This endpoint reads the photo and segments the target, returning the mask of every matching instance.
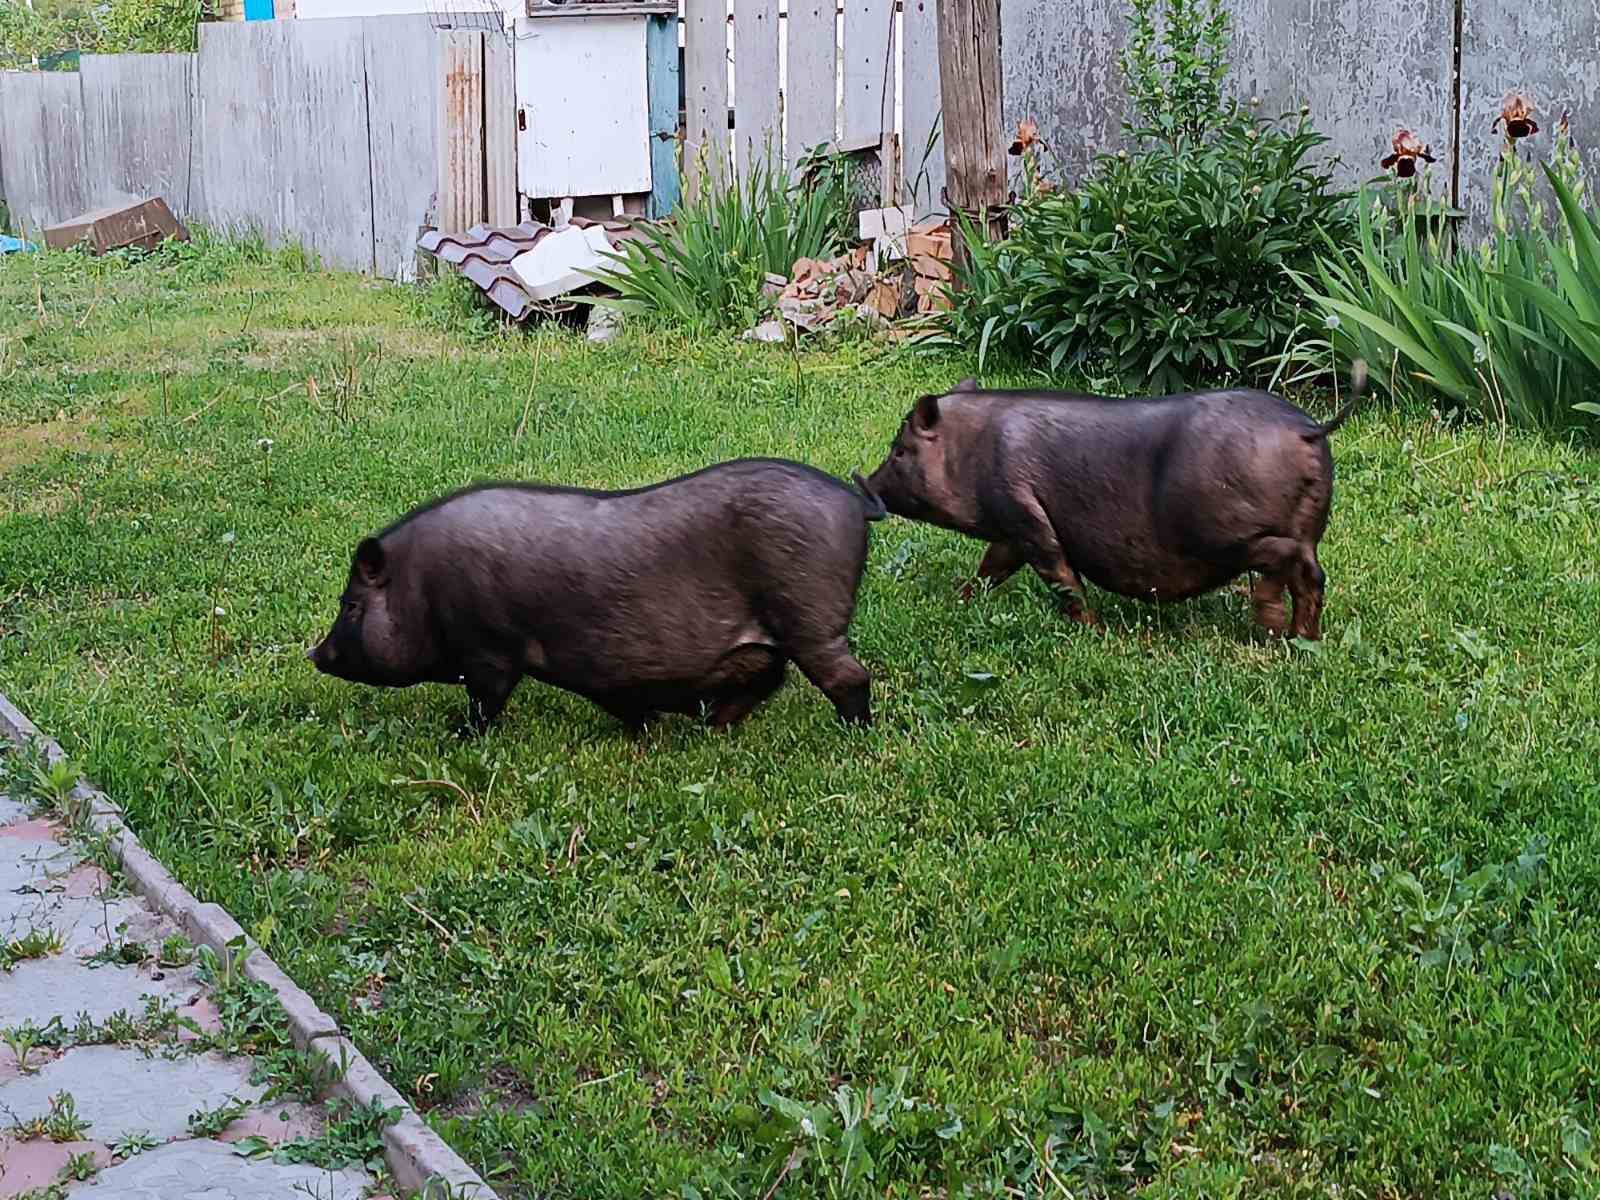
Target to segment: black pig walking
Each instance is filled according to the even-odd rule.
[[[998,586],[1026,563],[1059,593],[1068,616],[1089,625],[1097,622],[1084,597],[1083,579],[1129,598],[1177,601],[1209,591],[1248,571],[1259,573],[1252,592],[1255,617],[1269,632],[1319,639],[1325,577],[1315,551],[1328,523],[1334,473],[1328,438],[1350,414],[1356,401],[1324,425],[1270,392],[1238,389],[1149,398],[1116,399],[1051,392],[981,390],[969,379],[944,396],[923,395],[904,420],[886,461],[860,487],[898,515],[931,522],[990,542],[976,574]],[[1353,375],[1357,399],[1366,386],[1366,365],[1357,362]],[[1292,627],[1283,601],[1286,589],[1294,600]]]
[[[752,459],[723,463],[655,486],[612,492],[538,485],[494,484],[473,487],[420,508],[357,547],[338,616],[328,636],[307,654],[319,671],[350,681],[395,688],[427,682],[466,684],[470,726],[480,731],[496,718],[524,674],[584,696],[636,731],[659,713],[705,714],[712,726],[728,726],[743,718],[781,686],[789,659],[827,696],[845,721],[870,724],[869,677],[846,641],[867,551],[867,522],[885,514],[844,483],[807,466],[782,460]]]

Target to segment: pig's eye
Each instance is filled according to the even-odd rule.
[[[892,455],[893,458],[899,459],[904,457],[906,452],[904,447],[897,445],[894,449]]]

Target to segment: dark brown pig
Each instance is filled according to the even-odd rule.
[[[1354,402],[1324,425],[1287,401],[1261,390],[1223,390],[1150,398],[1114,399],[1052,392],[980,390],[969,379],[944,396],[924,395],[904,420],[886,461],[861,485],[895,514],[932,523],[989,541],[976,576],[997,586],[1027,563],[1060,595],[1067,615],[1086,624],[1097,623],[1084,595],[1083,580],[1125,596],[1152,601],[1178,601],[1213,590],[1248,571],[1258,573],[1251,592],[1257,621],[1272,633],[1319,639],[1325,579],[1316,551],[1328,521],[1334,471],[1327,437],[1353,412]],[[1356,364],[1356,397],[1365,387],[1365,365]],[[1285,603],[1286,589],[1294,600],[1292,627]]]
[[[399,688],[425,682],[465,683],[471,723],[478,731],[495,719],[524,674],[586,697],[636,731],[656,713],[705,714],[714,727],[735,724],[781,686],[790,659],[832,701],[842,720],[870,724],[869,674],[853,656],[847,638],[867,549],[866,521],[885,514],[840,481],[796,462],[753,459],[725,463],[651,487],[612,492],[535,485],[491,484],[468,489],[420,508],[357,547],[337,620],[328,636],[307,654],[319,671],[354,682]]]

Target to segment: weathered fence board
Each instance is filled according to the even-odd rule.
[[[791,164],[812,148],[835,140],[837,128],[836,58],[836,13],[834,0],[790,0],[788,8],[787,53],[787,73],[784,100],[786,131],[786,155]]]
[[[508,226],[518,223],[517,147],[515,42],[509,36],[487,33],[484,37],[484,135],[487,221],[494,226]]]
[[[1259,111],[1268,116],[1292,114],[1307,105],[1318,130],[1332,141],[1318,153],[1340,159],[1334,175],[1343,185],[1355,185],[1382,173],[1379,164],[1398,128],[1409,128],[1431,144],[1441,163],[1442,194],[1447,194],[1452,149],[1454,0],[1391,0],[1376,20],[1371,0],[1336,0],[1308,6],[1285,5],[1275,0],[1229,0],[1234,32],[1232,89],[1243,98],[1259,98]]]
[[[84,124],[81,87],[77,72],[0,73],[0,155],[5,161],[7,201],[15,221],[26,231],[35,234],[43,227],[88,209],[93,201],[86,185]]]
[[[483,34],[476,32],[451,32],[442,35],[442,87],[439,98],[438,146],[439,162],[439,227],[446,230],[464,230],[486,219],[483,165]]]
[[[1096,152],[1119,149],[1126,106],[1119,65],[1124,42],[1125,18],[1121,6],[1090,0],[1002,0],[1003,56],[1003,112],[1008,133],[1025,117],[1036,120],[1047,147],[1045,166],[1069,180],[1081,179]]]
[[[999,49],[1000,0],[966,0],[962,3],[941,3],[939,10],[940,73],[946,102],[944,110],[948,160],[949,205],[952,211],[971,213],[977,232],[993,239],[1004,230],[1000,208],[1007,199],[1005,145],[1001,107],[1002,86]],[[964,238],[958,233],[954,243],[956,267],[962,264],[967,254]]]
[[[205,186],[205,220],[227,232],[252,230],[275,242],[299,232],[285,226],[279,195],[280,126],[273,106],[276,66],[284,60],[293,22],[206,23],[200,26],[195,127],[200,141],[196,149]]]
[[[895,0],[844,0],[842,81],[843,93],[841,141],[852,148],[869,142],[877,143],[885,129],[893,133],[895,126],[894,96]]]
[[[918,217],[942,209],[941,194],[945,181],[944,146],[939,132],[941,103],[937,33],[937,0],[905,0],[903,19],[902,82],[902,129],[901,142],[904,201],[913,204]]]
[[[369,19],[364,42],[370,157],[375,272],[390,279],[408,279],[414,274],[417,232],[432,219],[438,190],[437,118],[442,74],[440,45],[427,16]]]
[[[82,55],[80,69],[85,125],[86,188],[94,206],[118,196],[161,195],[180,220],[193,214],[191,130],[194,56],[189,54]]]
[[[729,173],[727,9],[726,0],[685,0],[685,56],[684,60],[686,120],[684,158],[690,196],[697,195],[707,172],[713,180],[725,179]]]
[[[1480,225],[1489,215],[1494,177],[1504,142],[1503,130],[1491,130],[1507,92],[1523,90],[1534,100],[1540,133],[1532,140],[1540,159],[1548,159],[1555,130],[1563,112],[1570,112],[1571,130],[1595,181],[1594,166],[1600,153],[1600,11],[1593,3],[1530,2],[1514,6],[1491,5],[1483,0],[1469,0],[1464,11],[1462,58],[1463,90],[1460,120],[1462,204]]]
[[[329,262],[369,271],[373,270],[373,216],[365,77],[365,22],[357,17],[316,23],[337,28],[320,30],[322,36],[290,36],[283,70],[275,75],[274,105],[280,126],[279,178],[287,189],[283,229]],[[282,22],[296,27],[296,33],[310,22]]]
[[[680,74],[677,17],[647,17],[646,46],[649,126],[652,187],[646,213],[653,218],[665,217],[675,208],[680,198],[680,174],[678,169],[679,131],[679,94]]]
[[[780,112],[779,27],[779,0],[734,0],[733,28],[734,40],[735,157],[740,176],[747,176],[755,163],[766,157],[780,166],[783,160]]]

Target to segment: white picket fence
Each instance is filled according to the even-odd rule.
[[[940,99],[935,0],[684,0],[685,166],[690,193],[708,176],[745,175],[764,155],[792,167],[808,150],[824,145],[847,151],[875,149],[896,159],[884,176],[902,183],[892,201],[913,202],[921,212],[938,209],[944,176],[943,150],[937,139]]]

